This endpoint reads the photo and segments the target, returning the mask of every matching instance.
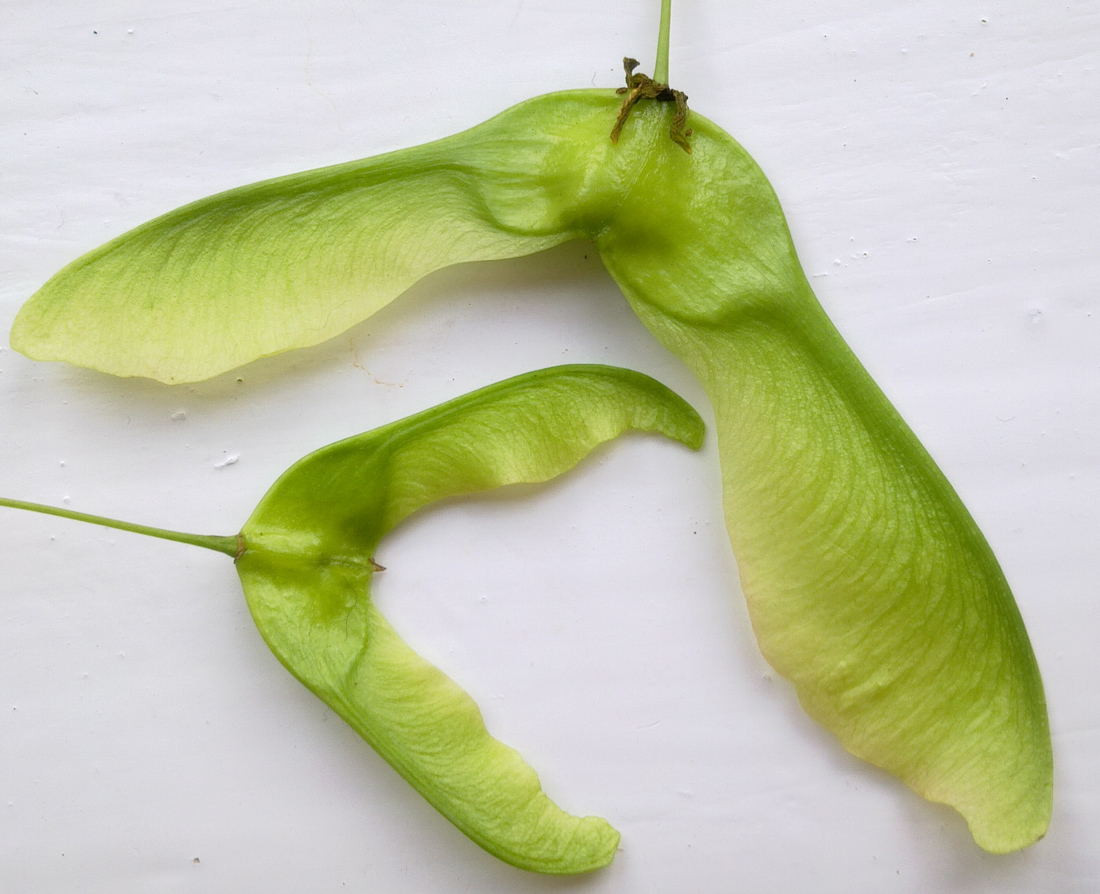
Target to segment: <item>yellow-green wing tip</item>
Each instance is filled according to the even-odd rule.
[[[621,838],[620,833],[603,818],[590,816],[582,819],[582,830],[589,845],[588,852],[592,855],[590,861],[581,871],[588,871],[604,867],[612,861],[618,848]]]
[[[35,295],[19,309],[9,333],[9,344],[15,350],[33,360],[46,361],[57,359],[50,352],[42,336],[43,327],[37,311]]]
[[[950,807],[961,815],[977,845],[991,854],[1008,854],[1028,847],[1043,838],[1049,828],[1053,804],[1053,760],[1049,737],[1044,723],[1041,732],[1030,740],[1012,735],[1002,736],[986,733],[979,742],[964,742],[925,763],[914,759],[914,755],[869,750],[866,743],[841,739],[851,753],[897,775],[916,793],[927,800]]]
[[[546,855],[538,855],[533,848],[522,854],[499,851],[490,846],[485,846],[490,853],[517,868],[549,875],[574,875],[596,871],[609,865],[615,857],[621,838],[621,834],[603,818],[592,816],[578,818],[569,840],[565,842],[549,841]]]
[[[1053,788],[1051,775],[1048,771],[1045,781],[1039,783],[1024,797],[1012,804],[1006,797],[1005,802],[995,804],[983,803],[973,806],[952,804],[963,816],[976,843],[984,850],[993,854],[1008,854],[1028,847],[1044,837],[1049,827],[1053,802]]]
[[[1050,815],[1049,810],[1044,818],[1031,822],[980,823],[976,821],[969,823],[970,831],[976,843],[988,853],[1000,855],[1012,853],[1031,846],[1045,836],[1049,826]]]
[[[577,835],[574,841],[575,855],[569,860],[562,863],[560,869],[552,868],[544,870],[550,874],[575,874],[589,872],[605,867],[611,863],[615,856],[621,839],[620,833],[603,818],[593,816],[583,817],[578,827]]]
[[[610,388],[612,382],[618,382],[620,387],[619,396],[624,395],[626,386],[634,389],[645,398],[637,404],[640,411],[643,405],[651,408],[651,418],[640,412],[635,427],[644,430],[658,432],[683,444],[694,451],[700,449],[703,443],[706,429],[704,421],[690,403],[666,385],[641,372],[625,368],[599,364],[575,364],[547,368],[527,375],[534,377],[565,378],[572,376],[597,382],[606,382]],[[518,376],[514,381],[523,380],[525,376]]]
[[[140,358],[129,340],[117,338],[113,329],[91,319],[59,317],[52,309],[51,280],[19,309],[9,335],[9,344],[14,350],[37,362],[63,362],[122,378],[147,378],[169,385],[186,384],[204,380],[227,371],[237,364],[216,368],[206,361],[198,363],[179,363],[169,356],[172,348],[165,348],[162,362],[152,363]],[[66,273],[67,267],[54,278],[58,279]],[[103,329],[102,333],[95,332],[97,326]]]
[[[705,424],[696,411],[676,394],[677,399],[683,404],[684,414],[676,439],[692,450],[699,450],[702,446],[705,434]]]

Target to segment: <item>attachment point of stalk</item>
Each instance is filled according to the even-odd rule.
[[[640,62],[626,56],[623,61],[626,78],[626,86],[617,89],[617,93],[625,96],[610,136],[612,142],[617,143],[626,122],[633,108],[643,99],[651,99],[661,102],[674,102],[676,108],[670,127],[670,139],[690,154],[692,150],[688,139],[692,134],[692,130],[686,126],[688,112],[687,97],[685,93],[658,82],[644,74],[634,72]]]

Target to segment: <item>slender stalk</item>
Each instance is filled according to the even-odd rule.
[[[238,552],[238,538],[234,536],[196,535],[136,524],[85,513],[39,504],[0,497],[0,506],[31,511],[75,520],[162,539],[191,545],[224,553],[235,558]]]
[[[660,26],[656,62],[654,67],[653,80],[660,84],[669,84],[669,40],[671,13],[671,0],[662,0]]]

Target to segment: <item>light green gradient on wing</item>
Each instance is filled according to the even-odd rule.
[[[330,706],[443,815],[488,852],[524,870],[554,874],[584,873],[611,863],[621,836],[603,818],[568,815],[546,796],[535,772],[516,751],[491,736],[474,701],[441,671],[408,647],[373,604],[368,586],[376,567],[371,558],[380,538],[408,515],[440,499],[517,483],[546,481],[572,468],[593,449],[629,430],[660,433],[697,450],[703,439],[703,422],[689,405],[665,387],[640,373],[604,366],[564,366],[518,376],[392,424],[323,448],[292,466],[268,492],[236,538],[195,535],[2,497],[0,507],[37,512],[211,549],[234,557],[251,613],[265,641],[288,670]]]
[[[503,231],[488,217],[471,172],[452,163],[451,140],[440,144],[254,184],[194,202],[139,227],[71,263],[50,280],[20,312],[11,330],[11,346],[38,360],[64,360],[122,376],[142,376],[174,384],[202,380],[267,355],[323,342],[377,311],[427,273],[458,262],[507,258],[547,248],[564,240],[563,235],[518,235]]]
[[[898,775],[922,795],[960,810],[980,846],[997,852],[1023,848],[1044,834],[1052,808],[1052,756],[1042,684],[1022,620],[992,552],[953,489],[829,322],[806,282],[778,202],[765,177],[741,146],[712,123],[692,113],[691,155],[669,141],[670,105],[647,100],[635,107],[616,146],[608,138],[621,99],[610,90],[551,94],[525,102],[470,131],[425,147],[225,194],[155,221],[70,267],[30,300],[17,321],[13,344],[37,357],[61,358],[124,375],[151,375],[172,382],[209,375],[265,353],[319,340],[360,319],[394,293],[434,266],[536,250],[577,235],[595,240],[605,264],[646,326],[697,374],[715,408],[727,523],[762,652],[795,686],[803,705],[854,753]],[[238,257],[246,269],[273,264],[258,291],[230,269]],[[227,333],[231,349],[216,344],[199,332]],[[295,246],[314,233],[326,236],[307,252]],[[157,364],[131,362],[130,351],[156,355]]]
[[[547,873],[578,873],[604,866],[613,858],[620,836],[604,819],[567,815],[544,794],[537,776],[516,751],[491,737],[473,700],[444,674],[410,649],[379,613],[369,595],[373,552],[380,538],[409,514],[440,499],[515,483],[545,481],[573,467],[594,448],[630,429],[659,432],[698,448],[703,432],[701,420],[687,404],[656,382],[637,373],[605,367],[562,367],[517,377],[372,432],[332,444],[292,466],[269,491],[242,530],[244,550],[237,564],[248,603],[261,634],[282,663],[364,737],[396,770],[457,827],[492,854],[520,868]]]
[[[832,730],[851,752],[897,775],[924,797],[951,805],[963,814],[977,843],[991,852],[1016,851],[1043,836],[1049,823],[1052,800],[1052,758],[1044,695],[1038,668],[1012,594],[985,539],[950,484],[844,342],[814,297],[798,262],[779,204],[764,176],[744,150],[713,124],[695,115],[692,157],[660,142],[665,114],[651,106],[632,123],[651,140],[635,157],[636,180],[598,241],[605,263],[646,325],[697,374],[713,403],[722,468],[726,519],[758,642],[769,663],[792,682],[807,712]]]

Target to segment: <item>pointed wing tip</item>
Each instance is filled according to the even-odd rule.
[[[700,450],[705,438],[706,426],[701,416],[687,400],[663,383],[642,372],[629,369],[599,365],[587,368],[604,375],[616,375],[629,380],[637,387],[648,394],[653,403],[662,405],[668,415],[653,427],[662,434],[683,444],[693,450]],[[585,369],[578,365],[575,369]]]
[[[685,403],[686,410],[690,411],[690,415],[687,420],[684,436],[680,439],[683,444],[693,450],[698,450],[702,447],[705,437],[706,428],[702,419],[696,411],[689,405]]]

